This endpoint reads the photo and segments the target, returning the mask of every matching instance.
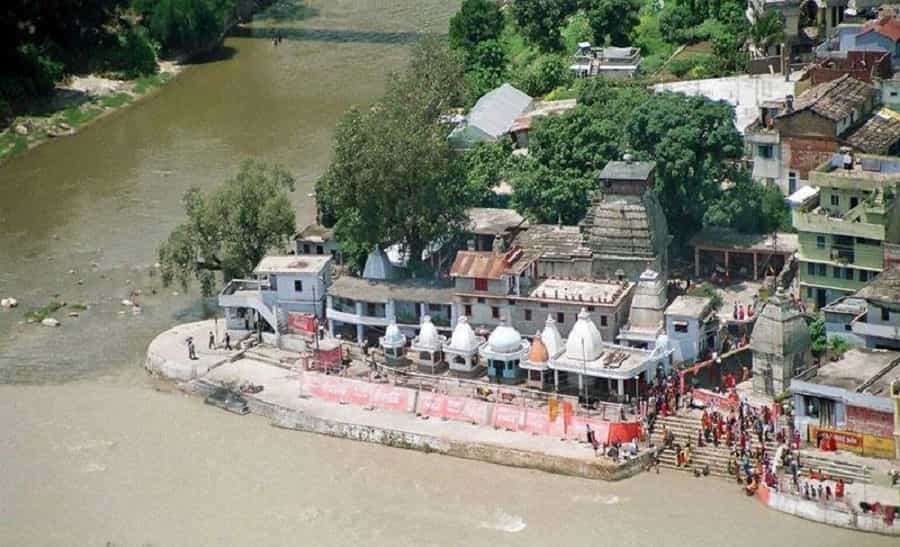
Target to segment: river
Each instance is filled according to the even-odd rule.
[[[240,159],[252,157],[284,164],[298,179],[295,202],[299,227],[313,218],[312,186],[328,164],[334,125],[346,107],[370,103],[383,89],[386,72],[403,67],[409,42],[421,31],[443,32],[458,3],[439,0],[321,0],[308,2],[297,18],[254,22],[250,34],[229,38],[218,60],[192,66],[157,94],[96,123],[75,136],[48,143],[0,166],[0,296],[15,296],[21,303],[19,310],[0,310],[0,501],[0,545],[336,545],[359,544],[427,545],[550,544],[688,545],[703,542],[754,546],[765,540],[822,545],[888,545],[891,540],[818,526],[768,511],[720,483],[667,473],[610,485],[272,429],[261,418],[230,416],[150,381],[139,368],[151,337],[178,321],[203,315],[205,306],[195,293],[163,288],[150,273],[158,244],[183,217],[180,200],[187,187],[213,188],[234,172]],[[24,311],[54,299],[90,306],[76,319],[57,313],[63,324],[57,330],[23,323]],[[119,303],[136,289],[143,312],[136,315]],[[286,39],[276,48],[269,38],[277,27]]]

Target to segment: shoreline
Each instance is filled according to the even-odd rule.
[[[200,321],[176,326],[158,335],[149,345],[144,368],[152,375],[175,383],[179,390],[195,396],[204,397],[221,387],[232,389],[237,385],[250,384],[264,387],[258,394],[242,394],[251,413],[269,418],[271,426],[337,438],[485,462],[509,467],[533,469],[553,474],[608,481],[620,481],[641,473],[649,464],[651,453],[645,446],[636,457],[620,462],[597,456],[577,437],[544,436],[516,430],[438,418],[423,410],[422,400],[428,401],[428,393],[416,394],[410,404],[403,398],[390,409],[373,401],[354,404],[348,399],[318,396],[312,386],[322,381],[316,378],[339,378],[297,369],[298,359],[288,360],[276,350],[270,357],[252,348],[231,351],[199,348],[197,360],[185,360],[184,340],[188,335],[202,341],[213,328],[213,321]],[[890,527],[874,516],[821,507],[814,502],[794,499],[784,493],[762,488],[756,494],[757,501],[773,510],[806,520],[856,531],[889,536],[900,536],[900,519]]]
[[[46,114],[17,115],[7,128],[0,132],[0,166],[10,160],[51,141],[76,135],[82,130],[111,115],[155,95],[184,72],[188,66],[180,61],[157,61],[158,73],[130,80],[118,80],[90,74],[74,76],[64,84],[58,85],[53,97],[48,99],[49,103],[59,102]],[[20,133],[20,128],[25,128],[26,134]]]

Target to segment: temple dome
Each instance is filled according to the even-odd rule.
[[[491,351],[498,353],[513,353],[521,349],[522,339],[520,333],[514,328],[505,323],[497,326],[488,338],[488,345]]]
[[[425,315],[422,319],[418,336],[416,338],[416,346],[424,348],[430,348],[436,350],[441,349],[441,340],[438,332],[429,315]]]
[[[590,317],[590,314],[583,308],[578,315],[577,320],[572,329],[566,344],[566,357],[571,360],[584,361],[593,361],[599,358],[603,351],[602,346],[603,343],[601,333]]]
[[[557,327],[552,315],[548,315],[544,328],[540,335],[540,339],[549,355],[556,358],[564,349],[564,341]]]
[[[405,337],[401,332],[397,324],[393,322],[387,326],[384,337],[382,339],[382,345],[385,347],[389,347],[393,348],[405,345]]]
[[[480,340],[475,334],[465,315],[457,319],[457,324],[453,331],[448,347],[453,350],[469,352],[477,349],[480,344]]]
[[[542,341],[540,335],[536,335],[533,340],[528,355],[528,361],[535,363],[545,363],[549,361],[549,356],[547,348]]]

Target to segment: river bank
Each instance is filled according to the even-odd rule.
[[[52,97],[34,105],[31,113],[18,116],[0,134],[0,165],[6,160],[38,146],[52,139],[70,137],[92,123],[124,108],[138,100],[148,97],[184,70],[184,65],[173,61],[158,61],[158,73],[130,80],[113,79],[94,74],[72,76],[68,80],[57,85]]]

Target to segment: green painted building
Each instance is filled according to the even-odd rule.
[[[810,172],[810,184],[818,188],[818,192],[793,209],[793,226],[798,231],[799,245],[799,279],[801,295],[808,303],[820,308],[840,297],[854,293],[885,268],[885,245],[900,243],[900,208],[897,203],[897,191],[900,184],[900,158],[863,155],[835,154],[831,159]]]

